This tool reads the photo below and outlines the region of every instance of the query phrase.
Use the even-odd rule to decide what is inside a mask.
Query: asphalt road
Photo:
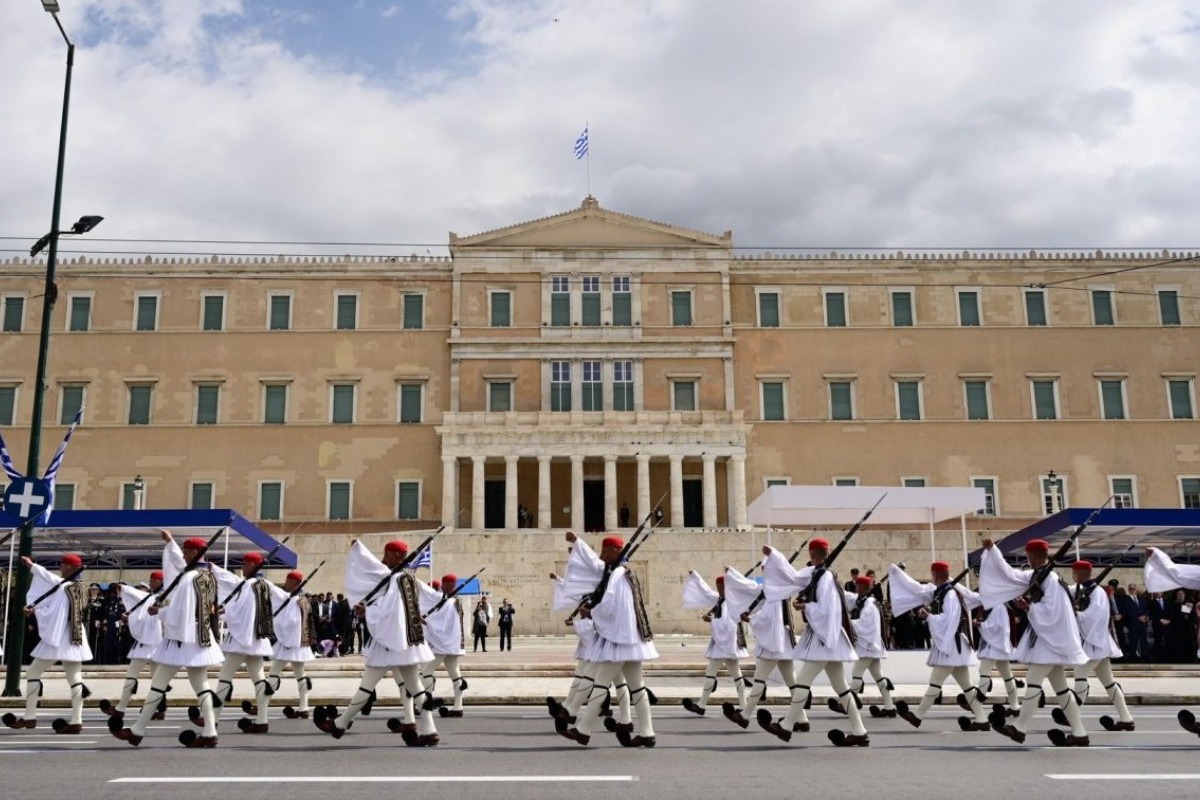
[[[178,732],[188,726],[182,709],[172,709],[166,721],[155,725],[139,749],[111,738],[99,713],[88,710],[82,737],[55,737],[48,725],[59,712],[43,714],[35,731],[0,731],[0,762],[7,798],[105,798],[218,797],[259,798],[375,798],[415,791],[426,797],[498,800],[534,798],[649,798],[774,797],[817,792],[825,798],[968,796],[975,797],[1104,798],[1151,794],[1156,798],[1195,797],[1200,783],[1200,739],[1179,729],[1173,708],[1133,708],[1139,729],[1131,733],[1105,733],[1095,720],[1109,709],[1091,706],[1084,715],[1093,738],[1090,749],[1052,748],[1043,732],[1054,725],[1047,714],[1039,714],[1026,745],[1018,745],[991,732],[964,734],[956,726],[957,709],[936,708],[919,731],[899,719],[869,721],[871,748],[832,748],[824,734],[845,722],[826,710],[813,710],[813,733],[797,735],[786,745],[753,725],[744,732],[721,717],[716,706],[703,719],[660,704],[655,713],[656,749],[624,749],[602,731],[587,749],[555,735],[546,711],[535,707],[469,707],[465,719],[438,720],[443,744],[431,749],[409,749],[384,726],[393,709],[380,708],[338,742],[316,730],[310,721],[273,720],[270,735],[252,737],[236,730],[237,713],[226,716],[218,749],[189,751],[177,743]]]

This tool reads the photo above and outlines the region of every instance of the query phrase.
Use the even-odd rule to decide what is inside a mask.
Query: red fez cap
[[[264,559],[263,554],[256,552],[247,552],[243,558],[243,566],[257,566],[262,564]]]
[[[856,585],[869,588],[873,585],[873,581],[871,577],[859,575],[861,576],[856,577],[855,580]]]
[[[624,548],[625,544],[624,540],[621,537],[615,536],[604,537],[602,541],[602,548],[614,547],[619,549]]]
[[[810,551],[818,549],[827,551],[831,548],[828,540],[824,538],[814,538],[809,541],[808,548]]]
[[[151,572],[149,578],[154,580],[164,581],[164,572],[160,570],[156,570]]]
[[[1085,560],[1077,560],[1073,565],[1073,570],[1083,570],[1090,571],[1094,568],[1092,562]]]
[[[446,584],[457,583],[457,576],[450,573],[448,573],[442,576],[442,584],[445,585]]]
[[[715,577],[715,581],[717,584],[722,585],[725,583],[725,579],[723,575]]]
[[[1033,539],[1026,543],[1025,548],[1026,552],[1040,551],[1044,553],[1049,553],[1049,545],[1047,541],[1040,539]]]
[[[182,545],[182,549],[203,550],[206,548],[207,543],[204,539],[197,537],[193,537],[185,540]]]
[[[435,579],[431,583],[432,588],[436,590],[441,588],[441,582]]]
[[[398,553],[405,556],[409,550],[407,543],[401,540],[391,540],[385,546],[385,553]]]
[[[288,580],[303,581],[305,577],[304,573],[300,571],[290,571],[285,578]]]
[[[71,553],[67,553],[62,556],[61,561],[61,566],[68,567],[73,567],[77,568],[82,567],[83,561],[79,555]]]
[[[949,563],[944,561],[936,561],[931,564],[931,571],[949,573],[951,568]]]

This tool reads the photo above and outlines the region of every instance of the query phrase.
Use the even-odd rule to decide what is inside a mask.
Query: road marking
[[[1056,780],[1070,780],[1074,781],[1087,780],[1111,780],[1115,781],[1136,780],[1200,780],[1200,773],[1181,773],[1177,774],[1167,773],[1130,773],[1128,774],[1046,774],[1045,777]]]
[[[253,776],[238,777],[230,776],[163,777],[132,777],[112,779],[108,783],[168,783],[172,784],[195,783],[499,783],[543,783],[564,782],[575,783],[598,782],[633,782],[638,780],[638,776],[626,775],[605,775],[587,776],[565,775],[527,776],[494,775],[488,776],[288,776],[281,777]]]
[[[46,745],[50,744],[63,745],[89,745],[98,743],[94,740],[82,740],[74,739],[70,740],[58,739],[50,739],[46,740],[25,740],[10,742],[0,742],[0,747],[5,747],[9,745],[17,745],[21,746],[32,745]],[[0,752],[13,752],[11,751],[4,751],[0,750]]]

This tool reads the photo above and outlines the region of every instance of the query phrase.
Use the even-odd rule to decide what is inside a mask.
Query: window
[[[1030,382],[1031,386],[1034,414],[1034,418],[1038,420],[1058,420],[1057,379],[1035,379]]]
[[[139,506],[138,494],[135,490],[135,486],[133,482],[122,483],[121,490],[121,510],[137,510]],[[145,508],[145,487],[142,488],[141,507]]]
[[[72,295],[70,299],[68,321],[68,331],[75,332],[84,332],[90,330],[90,316],[92,300],[91,295]]]
[[[404,423],[421,423],[423,419],[424,384],[420,383],[404,383],[399,385],[399,422]]]
[[[612,311],[613,317],[612,322],[613,326],[632,326],[632,311],[631,280],[629,276],[615,276],[612,280]]]
[[[696,382],[692,380],[678,380],[672,382],[673,410],[678,411],[696,411]]]
[[[571,363],[567,361],[553,361],[551,365],[551,378],[550,391],[551,411],[571,411]]]
[[[211,483],[192,483],[190,488],[189,509],[195,509],[208,510],[213,508],[214,490],[214,485]]]
[[[957,294],[959,318],[959,325],[965,327],[976,327],[981,325],[981,321],[978,290],[958,290]]]
[[[207,424],[216,424],[218,421],[220,385],[216,384],[197,384],[196,424],[202,425]]]
[[[352,493],[352,483],[348,481],[329,481],[328,488],[327,506],[328,510],[328,520],[347,520],[351,518]]]
[[[761,386],[762,419],[769,421],[780,421],[786,419],[786,412],[784,383],[779,381],[762,381]]]
[[[1091,291],[1091,296],[1094,324],[1098,326],[1110,326],[1115,324],[1115,316],[1111,291],[1106,289],[1095,289]]]
[[[582,366],[582,394],[581,407],[583,411],[603,411],[603,387],[600,361],[583,361]]]
[[[403,318],[402,325],[403,329],[414,330],[424,328],[424,295],[420,293],[404,293],[403,298]]]
[[[23,329],[25,297],[16,295],[8,295],[3,298],[3,309],[2,328],[3,332],[19,332]]]
[[[259,511],[258,516],[260,520],[278,520],[282,518],[283,500],[283,482],[264,481],[259,483],[258,501]]]
[[[613,403],[612,407],[614,411],[635,411],[633,368],[633,361],[615,361],[613,365]]]
[[[1180,484],[1182,507],[1189,509],[1200,509],[1200,477],[1180,477]]]
[[[224,329],[225,304],[225,295],[217,294],[203,294],[202,299],[202,331],[220,331]]]
[[[601,309],[600,276],[583,276],[582,281],[581,310],[581,323],[585,326],[599,326],[601,322]]]
[[[510,291],[490,291],[489,297],[490,304],[489,323],[491,327],[508,327],[512,326],[511,295]]]
[[[357,328],[358,298],[356,294],[339,293],[335,294],[335,330],[353,330]]]
[[[286,423],[288,394],[288,384],[264,384],[264,397],[263,420],[264,424],[282,424]]]
[[[1068,507],[1065,478],[1058,476],[1052,479],[1048,476],[1041,476],[1040,481],[1043,509],[1043,513],[1047,515],[1053,514]]]
[[[513,410],[512,405],[512,385],[511,381],[490,381],[488,384],[488,411],[493,412],[509,412]]]
[[[852,487],[858,485],[858,478],[850,476],[842,476],[840,477],[834,477],[832,480],[834,486],[839,486]]]
[[[1169,290],[1161,289],[1157,291],[1161,325],[1167,326],[1177,326],[1181,324],[1181,320],[1178,299],[1178,292],[1175,290]]]
[[[1024,296],[1027,326],[1044,326],[1048,325],[1044,290],[1024,290]]]
[[[927,485],[925,477],[902,477],[902,486],[908,488],[923,488]]]
[[[842,381],[829,381],[830,420],[853,420],[855,416],[853,397],[853,382],[848,380]]]
[[[1108,420],[1120,420],[1126,418],[1126,409],[1124,385],[1124,379],[1100,379],[1099,386],[1102,410],[1102,418]]]
[[[775,291],[759,291],[758,296],[758,327],[779,327],[780,323],[779,306],[779,293]]]
[[[1110,493],[1113,497],[1113,508],[1136,508],[1136,478],[1128,476],[1109,476]]]
[[[60,389],[60,407],[59,424],[64,425],[70,425],[84,403],[85,385],[62,385]]]
[[[135,331],[155,331],[158,327],[158,294],[138,294],[135,298]]]
[[[129,404],[128,425],[146,425],[150,423],[151,419],[152,394],[153,386],[142,384],[132,384],[128,386],[129,398]]]
[[[764,480],[764,486],[768,489],[775,486],[786,486],[790,484],[790,477],[766,477]]]
[[[825,322],[827,327],[845,327],[847,324],[846,295],[845,291],[832,291],[826,290],[824,294]]]
[[[670,291],[671,302],[672,326],[689,326],[693,324],[692,305],[692,292],[687,290]]]
[[[570,290],[570,278],[566,276],[552,276],[551,281],[551,316],[550,325],[555,326],[567,326],[571,325]]]
[[[988,380],[965,380],[964,387],[967,417],[968,420],[990,420],[989,395]]]
[[[908,327],[914,325],[913,301],[913,293],[909,290],[897,290],[891,292],[892,321],[894,327]]]
[[[332,384],[331,389],[331,422],[335,424],[353,424],[355,415],[355,404],[356,384]]]
[[[1167,381],[1169,405],[1172,419],[1195,419],[1193,396],[1193,380],[1189,378],[1172,378]]]
[[[291,330],[292,298],[290,294],[269,294],[269,315],[268,326],[269,330]]]
[[[18,386],[12,385],[0,385],[0,426],[10,426],[15,424]]]
[[[918,420],[922,419],[921,396],[921,382],[917,380],[898,380],[895,382],[896,390],[897,414],[899,420]]]
[[[981,515],[993,516],[997,515],[996,489],[996,479],[993,477],[972,477],[972,487],[979,489],[983,489],[985,493],[985,501],[983,509],[977,512]]]
[[[415,520],[420,518],[420,483],[416,481],[402,481],[397,483],[397,518]]]
[[[68,511],[75,510],[75,495],[76,485],[69,483],[56,482],[54,489],[54,511]]]

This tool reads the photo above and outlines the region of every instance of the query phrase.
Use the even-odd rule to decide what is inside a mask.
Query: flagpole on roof
[[[588,145],[585,150],[586,156],[587,186],[587,196],[592,196],[590,177],[590,142],[585,142],[585,145]],[[585,136],[589,134],[590,123],[585,121]]]

